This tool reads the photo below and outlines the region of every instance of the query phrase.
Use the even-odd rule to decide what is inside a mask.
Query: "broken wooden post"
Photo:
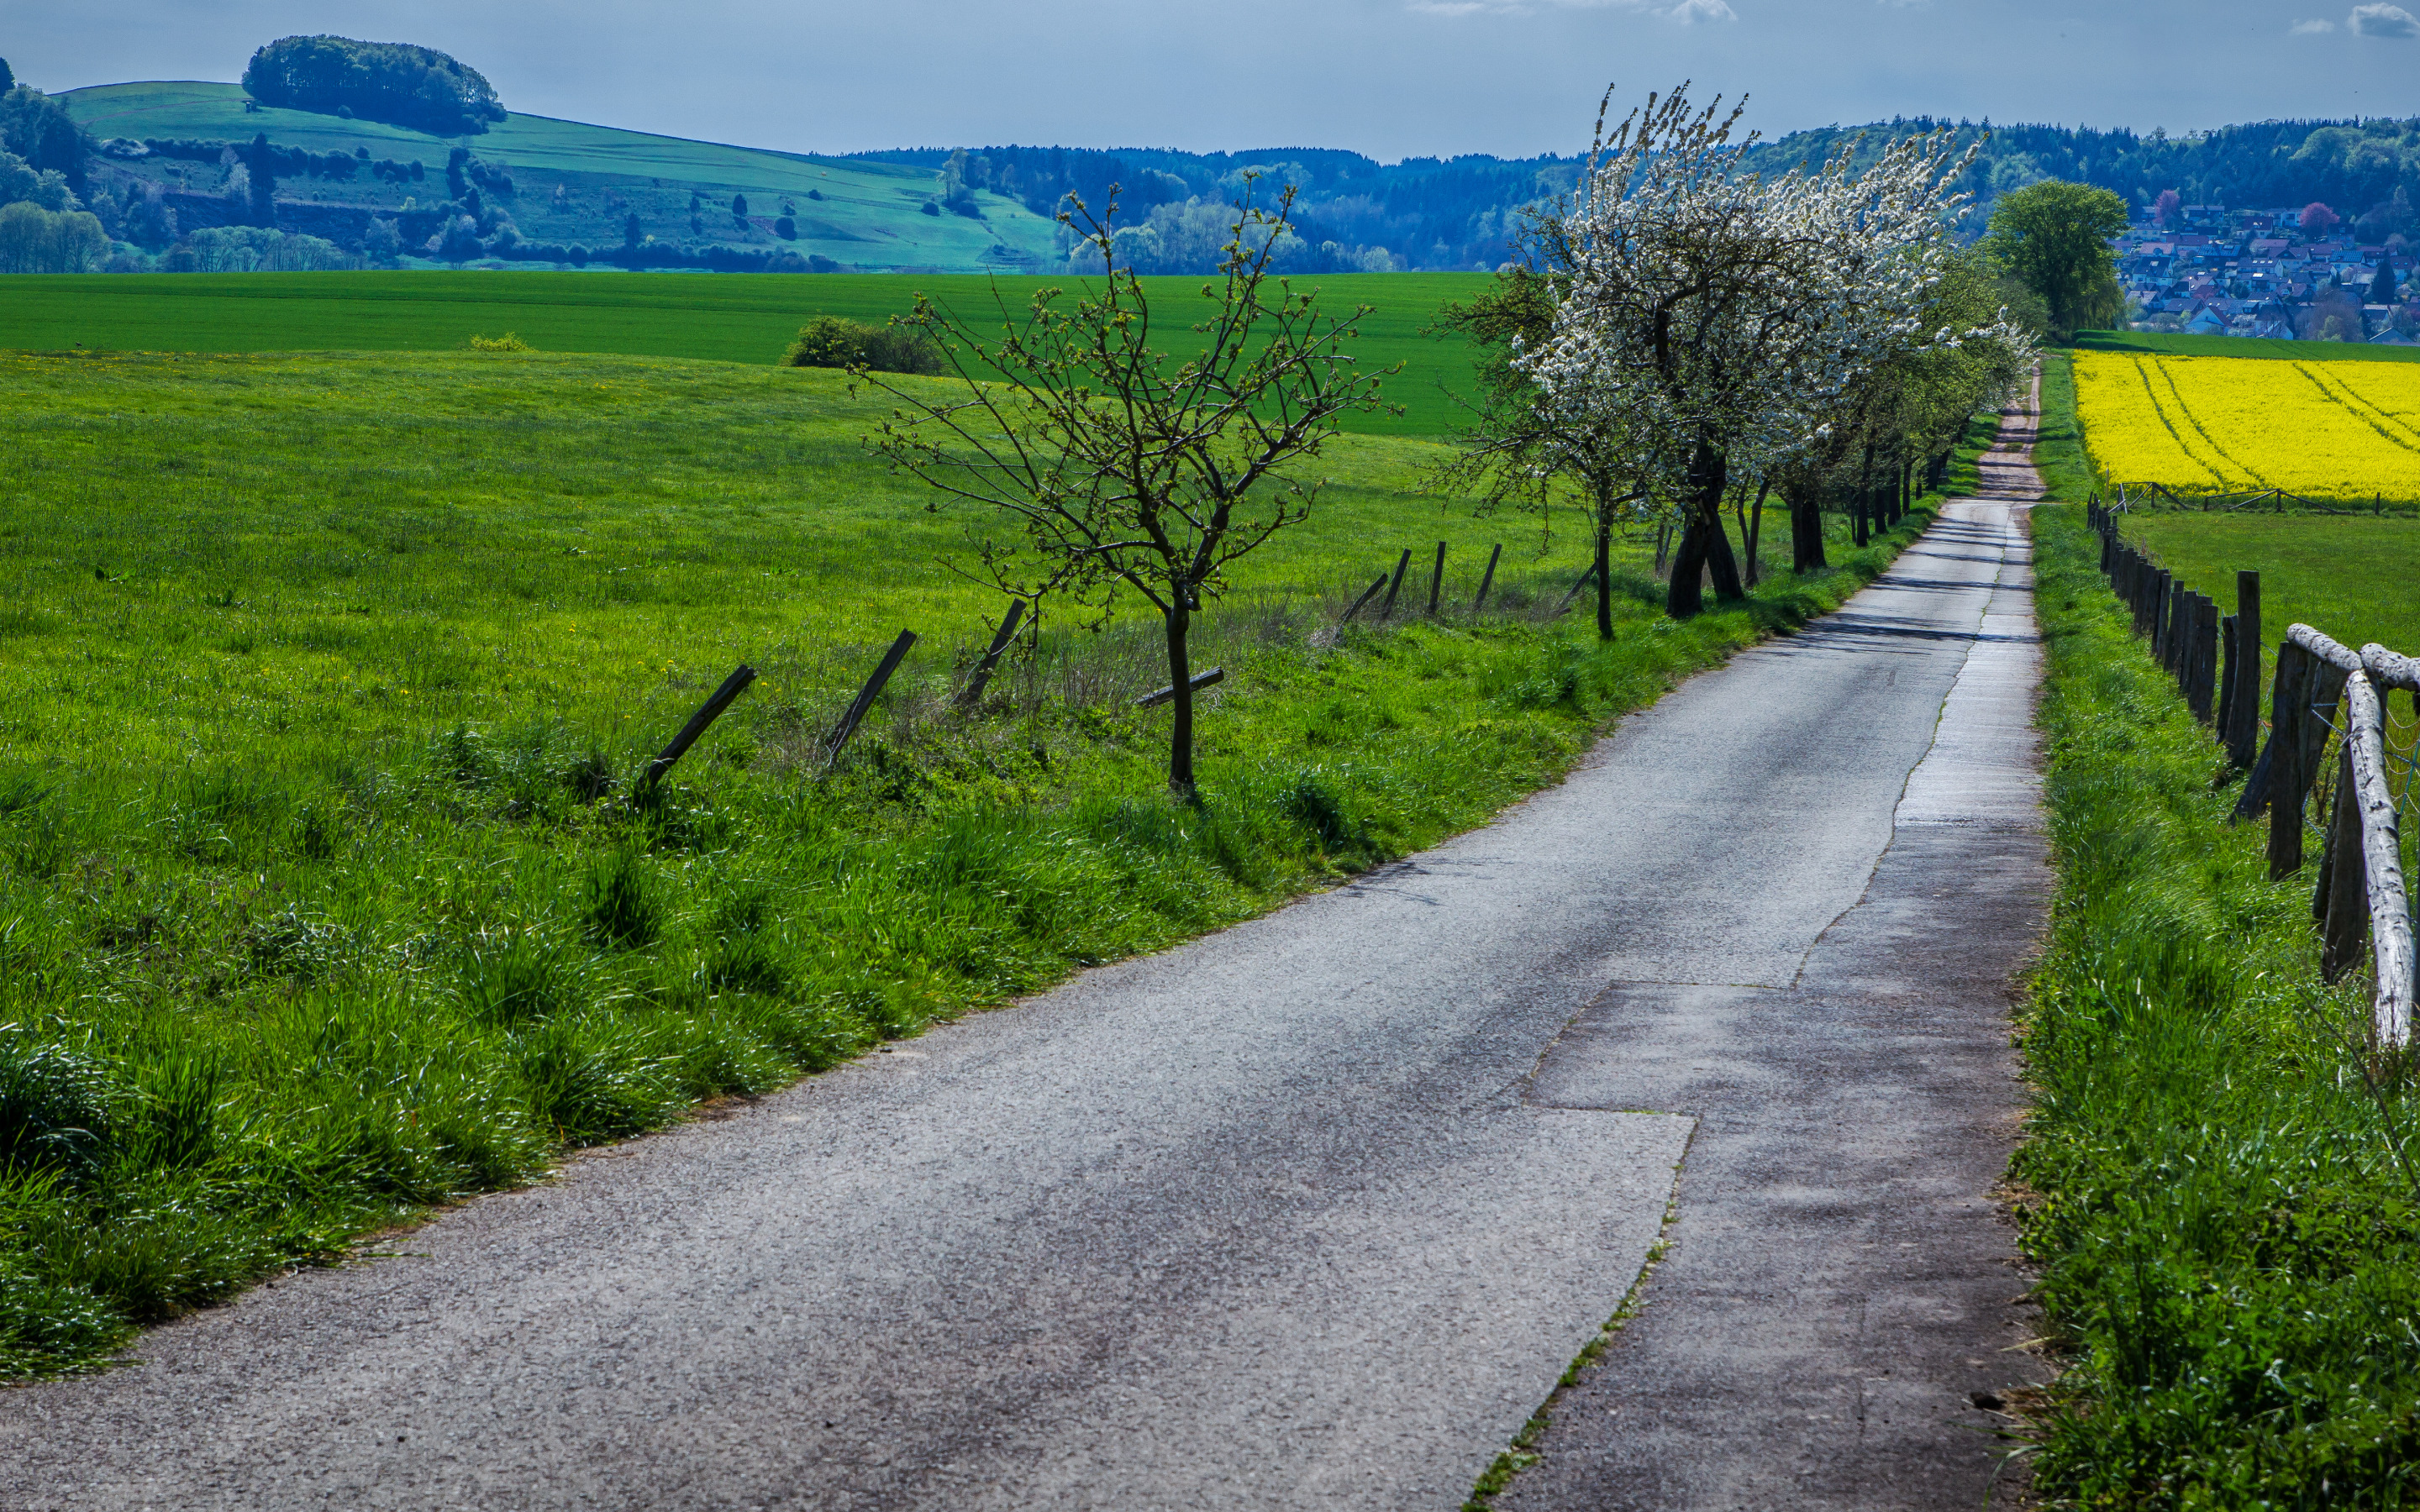
[[[1174,700],[1175,687],[1171,685],[1134,700],[1134,706],[1140,708],[1155,707]],[[1188,678],[1188,687],[1195,692],[1224,680],[1223,668],[1213,668]]]
[[[836,763],[842,750],[897,667],[919,639],[914,632],[903,629],[828,740],[828,767]]]
[[[1447,551],[1448,542],[1441,541],[1437,544],[1432,579],[1432,586],[1428,608],[1429,616],[1434,618],[1439,610],[1441,596],[1442,574]]]
[[[1020,597],[1014,597],[985,653],[977,664],[955,702],[961,708],[971,708],[979,702],[998,662],[1015,635],[1025,609],[1025,601]]]
[[[1382,571],[1357,599],[1341,619],[1340,624],[1349,624],[1388,581],[1388,574]]]
[[[1494,547],[1480,587],[1474,601],[1472,612],[1476,614],[1481,610],[1489,592],[1501,552],[1501,544],[1497,543]]]
[[[1379,616],[1382,621],[1389,618],[1411,557],[1410,548],[1404,548],[1394,572]]]
[[[640,789],[651,788],[684,755],[727,708],[757,677],[756,670],[743,663],[735,670],[687,722],[649,765],[640,781]]]

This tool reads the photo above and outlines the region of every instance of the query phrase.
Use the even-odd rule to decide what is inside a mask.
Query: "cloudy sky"
[[[1748,92],[1752,121],[1768,132],[1916,114],[2180,131],[2253,118],[2420,114],[2420,21],[2396,3],[2320,8],[2305,0],[10,0],[0,46],[21,80],[49,90],[139,79],[237,79],[252,49],[282,34],[321,32],[438,46],[484,70],[512,109],[748,145],[816,151],[1005,142],[1227,148],[1302,145],[1351,147],[1384,159],[1474,151],[1516,155],[1583,147],[1598,93],[1610,81],[1629,96],[1691,77],[1702,91]]]

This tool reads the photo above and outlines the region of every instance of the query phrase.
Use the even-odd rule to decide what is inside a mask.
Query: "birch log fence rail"
[[[2289,876],[2303,867],[2307,807],[2332,764],[2335,781],[2319,795],[2322,845],[2313,900],[2324,979],[2337,981],[2360,963],[2366,934],[2373,973],[2371,1036],[2377,1049],[2400,1051],[2408,1045],[2420,957],[2415,957],[2413,917],[2402,862],[2399,807],[2412,798],[2410,755],[2399,799],[2391,779],[2386,700],[2399,690],[2420,706],[2420,661],[2374,643],[2356,653],[2308,625],[2293,624],[2277,645],[2267,741],[2259,742],[2259,574],[2238,573],[2238,614],[2219,616],[2214,601],[2184,585],[2121,536],[2120,512],[2094,501],[2086,507],[2101,542],[2101,568],[2197,717],[2211,725],[2236,767],[2249,770],[2232,816],[2240,821],[2269,813],[2268,863],[2273,880]]]

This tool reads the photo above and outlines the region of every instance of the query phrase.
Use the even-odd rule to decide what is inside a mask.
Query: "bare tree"
[[[952,500],[985,506],[1016,526],[1005,537],[970,530],[983,575],[1008,594],[1076,604],[1097,624],[1129,590],[1161,615],[1173,696],[1168,774],[1172,793],[1196,797],[1188,640],[1195,620],[1226,585],[1227,567],[1310,513],[1322,481],[1301,471],[1336,434],[1339,416],[1379,409],[1379,373],[1357,372],[1347,350],[1369,306],[1333,319],[1272,270],[1294,198],[1287,188],[1269,210],[1256,206],[1249,177],[1218,274],[1200,287],[1201,314],[1175,355],[1155,346],[1154,312],[1147,288],[1120,259],[1115,236],[1116,190],[1098,217],[1078,199],[1059,217],[1100,260],[1101,281],[1040,290],[1018,311],[994,287],[1000,329],[991,336],[923,295],[901,321],[941,347],[952,377],[937,384],[856,368],[854,378],[898,401],[869,443],[893,465]]]

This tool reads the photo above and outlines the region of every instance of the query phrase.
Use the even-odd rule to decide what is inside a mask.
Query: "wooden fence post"
[[[1379,616],[1382,621],[1389,619],[1411,556],[1410,548],[1404,548],[1394,572]]]
[[[2331,639],[2305,625],[2295,624],[2279,652],[2283,664],[2288,644],[2301,653],[2289,716],[2293,725],[2277,771],[2273,773],[2271,795],[2272,829],[2269,852],[2272,879],[2278,879],[2299,869],[2304,856],[2303,824],[2307,796],[2317,779],[2331,723],[2350,674],[2359,667],[2358,657]]]
[[[2236,616],[2239,668],[2237,693],[2225,736],[2231,760],[2239,768],[2253,765],[2259,744],[2260,712],[2258,697],[2261,672],[2260,576],[2257,571],[2241,570],[2236,573],[2238,608]]]
[[[1134,706],[1140,708],[1155,707],[1174,700],[1175,686],[1170,685],[1135,700]],[[1223,681],[1223,668],[1213,668],[1188,678],[1188,687],[1196,691]]]
[[[1349,624],[1388,581],[1388,574],[1382,571],[1357,598],[1340,620],[1340,624]]]
[[[2239,670],[2238,624],[2236,615],[2223,615],[2219,621],[2220,660],[2216,729],[2223,744],[2231,729],[2236,697],[2236,683]],[[2238,765],[2242,764],[2233,762],[2230,748],[2230,764]]]
[[[1025,610],[1025,601],[1020,597],[1014,597],[985,653],[974,669],[966,687],[954,701],[962,707],[972,708],[981,698],[999,660],[1013,638]]]
[[[832,765],[894,671],[919,639],[912,631],[903,630],[852,703],[828,740],[828,768]]]
[[[1597,572],[1593,563],[1571,587],[1558,606],[1553,617],[1559,617],[1567,611],[1581,590],[1596,579]]]
[[[2197,719],[2207,725],[2214,724],[2213,687],[2218,629],[2217,604],[2207,595],[2194,594],[2191,650],[2186,671],[2188,703]]]
[[[2352,741],[2348,740],[2341,746],[2339,766],[2314,908],[2321,932],[2321,972],[2324,981],[2335,982],[2358,960],[2368,922],[2366,880],[2365,874],[2361,806]]]
[[[1497,543],[1494,547],[1479,590],[1474,601],[1472,613],[1476,614],[1481,611],[1490,590],[1502,549],[1501,544]]]
[[[1449,543],[1441,541],[1437,544],[1432,579],[1432,586],[1427,613],[1433,618],[1438,613],[1441,596],[1442,574]]]
[[[653,760],[639,782],[640,789],[652,788],[757,677],[755,670],[744,663],[737,668],[685,724],[669,744]]]

